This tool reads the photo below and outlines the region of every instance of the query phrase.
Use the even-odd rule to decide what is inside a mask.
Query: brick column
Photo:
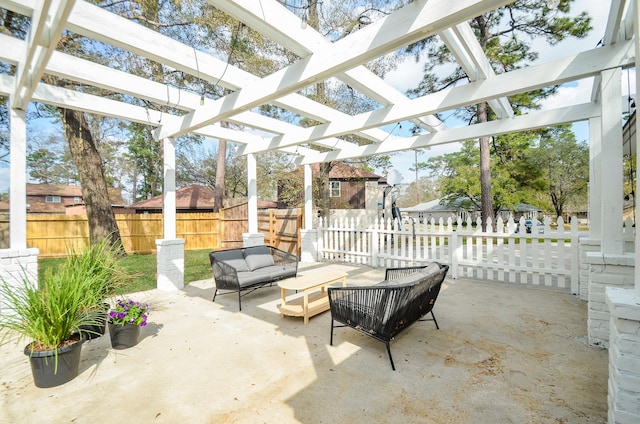
[[[600,252],[586,252],[587,260],[590,265],[588,299],[588,335],[589,345],[599,347],[608,348],[610,332],[610,312],[606,302],[606,291],[608,287],[627,288],[634,288],[635,254],[614,255],[610,254],[606,255]]]
[[[37,287],[38,283],[38,261],[39,249],[35,248],[17,249],[0,249],[0,279],[6,281],[10,287],[22,287],[25,279],[29,281],[32,285]],[[0,305],[4,303],[4,299],[0,299]],[[3,312],[0,308],[0,316]]]
[[[157,288],[166,291],[172,291],[184,288],[184,239],[156,239],[157,253]]]
[[[640,423],[640,294],[632,289],[627,289],[608,287],[606,291],[607,301],[611,316],[610,323],[611,333],[609,343],[609,373],[608,396],[608,424],[630,424]]]

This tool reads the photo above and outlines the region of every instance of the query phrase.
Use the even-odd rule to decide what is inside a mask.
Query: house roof
[[[27,196],[50,196],[73,197],[83,197],[81,186],[71,185],[36,184],[28,183],[26,186],[26,192]],[[108,187],[109,198],[110,198],[112,204],[119,205],[125,204],[122,196],[122,192],[120,188]]]
[[[28,183],[26,186],[26,194],[33,196],[47,196],[49,195],[65,197],[81,197],[82,193],[81,186],[71,185],[38,184]]]
[[[409,212],[454,212],[463,209],[468,210],[468,208],[461,208],[464,199],[458,197],[452,204],[442,203],[442,199],[435,199],[428,202],[423,202],[411,207],[400,208],[402,211]],[[512,210],[519,213],[530,212],[539,212],[542,210],[535,206],[523,203],[515,205],[512,209],[501,208],[501,210]]]
[[[440,204],[441,199],[435,199],[427,202],[423,202],[411,207],[405,207],[400,209],[403,211],[409,212],[438,211],[456,211],[457,207],[453,206],[445,205]]]
[[[58,196],[63,197],[78,197],[82,198],[82,193],[81,186],[67,185],[35,184],[29,182],[26,186],[26,195],[34,197]],[[28,213],[59,213],[64,214],[68,203],[46,203],[43,198],[42,202],[30,200],[28,203]],[[108,191],[112,206],[117,206],[124,205],[121,189],[109,187]],[[0,201],[0,211],[8,211],[10,203],[10,198]],[[76,203],[75,205],[80,204],[84,203]]]
[[[194,210],[201,209],[213,209],[215,194],[213,189],[200,185],[194,184],[176,190],[176,209],[190,209]],[[163,196],[159,195],[149,199],[134,203],[129,208],[142,210],[149,209],[163,209]]]
[[[209,210],[213,209],[214,203],[214,190],[208,187],[194,184],[182,188],[176,189],[176,208],[184,210]],[[152,198],[135,203],[128,207],[138,210],[159,210],[163,208],[163,196],[159,195]],[[258,209],[277,208],[277,201],[258,200]]]

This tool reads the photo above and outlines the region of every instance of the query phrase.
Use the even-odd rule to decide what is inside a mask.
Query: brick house
[[[329,191],[330,213],[332,218],[344,217],[365,218],[378,217],[381,210],[381,205],[384,187],[387,186],[386,178],[362,169],[351,166],[341,162],[335,162],[329,173]],[[300,205],[303,200],[302,188],[303,174],[302,168],[298,169],[287,175],[287,180],[293,181],[297,185],[300,181],[300,188],[298,197],[292,196],[284,196],[284,190],[291,190],[280,182],[278,188],[278,208],[292,207],[290,199]],[[316,194],[316,179],[320,173],[320,164],[311,164],[314,190]],[[318,197],[314,194],[314,203]],[[317,208],[316,202],[313,208]]]
[[[31,214],[58,214],[73,215],[86,214],[81,186],[65,185],[33,184],[28,183],[26,186],[26,194],[27,212]],[[123,213],[124,203],[122,196],[121,189],[117,188],[108,188],[109,194],[115,213]],[[9,198],[0,202],[0,212],[9,211]]]

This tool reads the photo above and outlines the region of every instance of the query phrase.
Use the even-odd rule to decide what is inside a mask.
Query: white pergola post
[[[589,119],[589,171],[590,169],[589,181],[590,181],[588,194],[589,198],[588,206],[589,220],[589,239],[601,240],[602,230],[602,211],[601,207],[602,201],[602,185],[598,183],[598,178],[602,173],[602,169],[600,157],[602,150],[602,130],[601,117],[597,117]]]
[[[10,133],[10,219],[9,249],[0,249],[0,277],[9,283],[18,286],[22,284],[22,280],[26,278],[32,285],[37,286],[38,276],[38,248],[27,248],[27,215],[26,192],[26,114],[24,110],[11,108],[12,99],[10,96],[9,107]]]
[[[303,168],[304,170],[304,219],[303,228],[300,232],[301,234],[301,261],[306,262],[316,262],[318,258],[318,245],[320,238],[318,231],[313,229],[313,221],[314,217],[313,210],[312,169],[310,164],[305,164]]]
[[[248,232],[243,234],[243,245],[246,247],[264,245],[264,234],[258,232],[257,199],[257,166],[255,156],[254,154],[247,154],[247,170],[248,204]]]
[[[640,340],[640,270],[635,266],[634,276],[635,286],[629,289],[613,287],[608,287],[606,293],[606,302],[610,312],[610,334],[609,365],[608,400],[608,423],[629,422],[640,422],[640,409],[637,402],[638,394],[640,390],[640,367],[638,367],[638,344]],[[637,71],[640,64],[640,8],[635,1],[634,19],[636,64],[636,87],[640,87],[640,77]],[[636,228],[635,239],[635,264],[640,264],[640,235]],[[636,130],[635,135],[636,152],[640,146],[640,138]],[[640,193],[640,184],[636,177],[635,193]],[[636,168],[640,163],[640,159],[636,153]],[[640,215],[637,209],[635,218],[637,223]]]
[[[175,174],[175,147],[174,140],[166,137],[163,141],[164,173],[163,198],[163,210],[164,218],[163,227],[164,231],[163,236],[166,239],[176,239],[176,217]]]
[[[175,144],[173,139],[166,137],[163,141],[164,174],[163,195],[163,239],[156,240],[157,252],[157,288],[163,290],[169,291],[184,288],[184,239],[180,239],[176,238],[176,207],[175,184]]]
[[[622,221],[623,213],[623,154],[622,131],[621,117],[622,113],[622,107],[620,99],[622,98],[621,81],[621,69],[617,68],[601,72],[602,95],[601,99],[602,133],[602,146],[599,153],[600,159],[600,169],[607,171],[599,173],[601,191],[602,207],[601,212],[602,254],[623,254],[624,248]]]
[[[598,185],[595,191],[600,193],[601,205],[600,211],[601,239],[600,251],[587,252],[586,259],[589,269],[588,300],[588,330],[589,344],[595,346],[608,347],[610,334],[610,316],[606,303],[606,289],[613,286],[624,288],[633,286],[634,266],[634,254],[624,252],[623,221],[623,171],[622,110],[621,67],[601,72],[601,94],[600,99],[602,138],[600,150],[596,150],[595,161],[598,162],[594,183]]]
[[[590,267],[588,256],[589,252],[601,252],[602,226],[602,211],[601,204],[602,186],[599,178],[602,172],[600,156],[602,149],[602,133],[601,116],[589,118],[589,170],[588,203],[588,214],[589,236],[580,238],[579,243],[580,266],[579,273],[579,296],[581,300],[588,301],[588,295],[590,276]]]
[[[313,228],[313,220],[314,216],[313,211],[312,181],[312,172],[311,165],[306,164],[308,165],[304,165],[304,229],[309,230]]]
[[[25,249],[27,246],[27,223],[26,218],[27,212],[26,193],[26,111],[13,108],[9,108],[10,130],[10,153],[11,157],[10,164],[10,237],[9,247],[13,249]]]

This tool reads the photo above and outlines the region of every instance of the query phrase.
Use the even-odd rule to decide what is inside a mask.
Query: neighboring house
[[[339,162],[335,162],[329,173],[329,189],[330,212],[332,218],[344,217],[365,218],[377,218],[381,211],[380,206],[382,202],[383,190],[387,185],[385,177]],[[278,208],[284,208],[290,207],[283,198],[283,186],[279,183],[278,192]],[[303,179],[302,175],[304,171],[300,168],[288,175],[288,178],[302,183]],[[320,165],[315,163],[311,166],[314,187],[320,172]],[[318,204],[314,203],[314,208],[318,209]],[[317,196],[314,196],[313,200],[317,202]],[[303,199],[296,199],[301,203]]]
[[[214,190],[207,187],[194,184],[175,190],[176,202],[176,212],[181,213],[206,212],[212,212],[214,207]],[[148,199],[137,202],[128,207],[134,210],[136,214],[149,213],[162,213],[163,205],[163,196],[159,195]]]
[[[213,189],[200,185],[194,184],[176,190],[175,194],[176,198],[176,213],[182,213],[209,212],[213,212],[215,194]],[[152,213],[162,213],[163,205],[163,196],[159,195],[152,198],[135,203],[129,206],[129,209],[133,210],[135,214]],[[258,201],[258,209],[276,208],[276,202],[270,201]],[[225,203],[230,203],[226,200]]]
[[[455,222],[459,216],[464,221],[470,215],[473,221],[480,215],[480,206],[469,208],[462,199],[458,199],[450,204],[446,203],[441,199],[436,199],[431,201],[422,203],[412,207],[401,208],[402,217],[415,219],[418,223],[429,222],[433,219],[438,223],[441,217],[445,222],[450,218]],[[526,219],[537,219],[542,210],[534,206],[526,204],[518,204],[511,210],[502,208],[498,213],[505,222],[511,215],[516,221],[523,217]]]
[[[81,186],[63,185],[33,184],[28,183],[26,186],[26,193],[27,213],[34,214],[64,214],[69,215],[86,214]],[[124,209],[124,202],[122,196],[121,190],[117,188],[109,188],[109,194],[114,212],[119,213]],[[0,202],[0,212],[9,210],[10,198]]]

